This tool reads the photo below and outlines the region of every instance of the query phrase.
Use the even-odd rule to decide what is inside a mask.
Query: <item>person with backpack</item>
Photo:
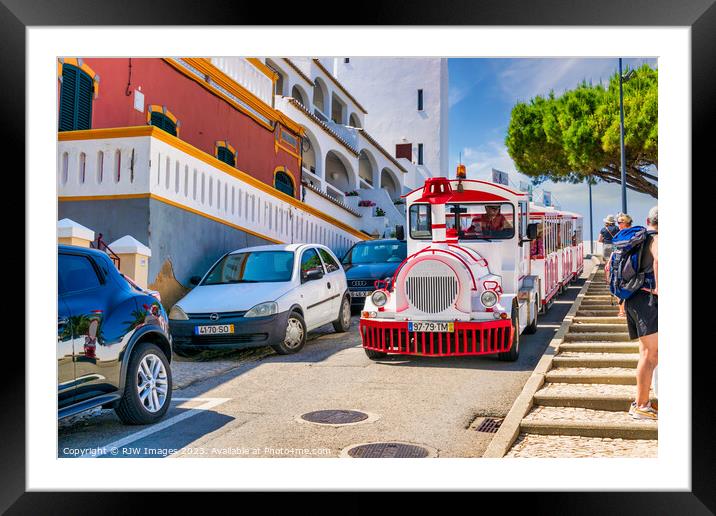
[[[637,366],[637,380],[636,399],[631,405],[629,413],[634,419],[658,419],[658,409],[656,404],[651,403],[649,394],[655,370],[658,364],[658,207],[653,207],[649,212],[647,223],[648,228],[637,226],[622,229],[613,240],[614,251],[606,268],[612,294],[624,301],[629,335],[631,339],[639,339],[640,357]]]
[[[623,229],[632,227],[633,218],[627,214],[623,213],[619,213],[617,217],[617,224],[618,226],[617,233]],[[626,316],[623,299],[618,299],[618,317],[625,318]]]
[[[605,225],[600,231],[598,239],[598,242],[603,244],[603,255],[605,260],[608,261],[613,249],[612,242],[613,239],[620,230],[616,227],[614,215],[609,214],[603,221]]]

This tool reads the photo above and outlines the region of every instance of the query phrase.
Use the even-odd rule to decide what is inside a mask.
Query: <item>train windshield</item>
[[[514,206],[510,203],[497,203],[461,204],[447,204],[446,209],[446,229],[457,229],[459,240],[486,240],[511,239],[515,236],[514,213]]]

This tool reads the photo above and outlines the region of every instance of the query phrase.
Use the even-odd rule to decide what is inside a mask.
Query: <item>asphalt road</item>
[[[584,281],[580,279],[540,318],[536,335],[522,335],[520,358],[514,363],[498,361],[494,356],[447,358],[396,356],[375,362],[368,359],[360,345],[356,316],[348,334],[334,334],[330,325],[312,333],[306,346],[299,354],[287,356],[269,354],[263,358],[239,361],[237,368],[174,391],[172,404],[166,418],[156,425],[135,427],[122,425],[112,411],[98,411],[61,423],[58,433],[58,456],[99,456],[104,458],[149,457],[339,457],[355,444],[394,441],[424,446],[433,457],[480,457],[494,435],[476,430],[485,417],[503,418],[510,409],[570,307]],[[301,421],[300,414],[329,409],[362,411],[370,416],[361,423],[341,426],[326,426]],[[591,263],[586,261],[584,278]]]

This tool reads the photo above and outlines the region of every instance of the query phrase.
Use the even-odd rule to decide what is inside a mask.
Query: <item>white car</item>
[[[288,244],[259,246],[236,250],[221,257],[202,278],[194,277],[191,282],[197,285],[170,309],[169,320],[175,353],[188,356],[206,349],[272,346],[278,354],[296,353],[304,347],[307,332],[331,322],[337,332],[345,332],[350,328],[351,320],[350,300],[345,273],[339,261],[327,247],[317,244]]]

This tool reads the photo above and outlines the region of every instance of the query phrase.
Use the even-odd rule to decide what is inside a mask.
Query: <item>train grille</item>
[[[406,283],[406,292],[409,300],[412,305],[419,310],[427,313],[434,314],[441,312],[452,306],[456,299],[458,291],[458,284],[457,279],[453,276],[434,276],[430,277],[408,277]]]

